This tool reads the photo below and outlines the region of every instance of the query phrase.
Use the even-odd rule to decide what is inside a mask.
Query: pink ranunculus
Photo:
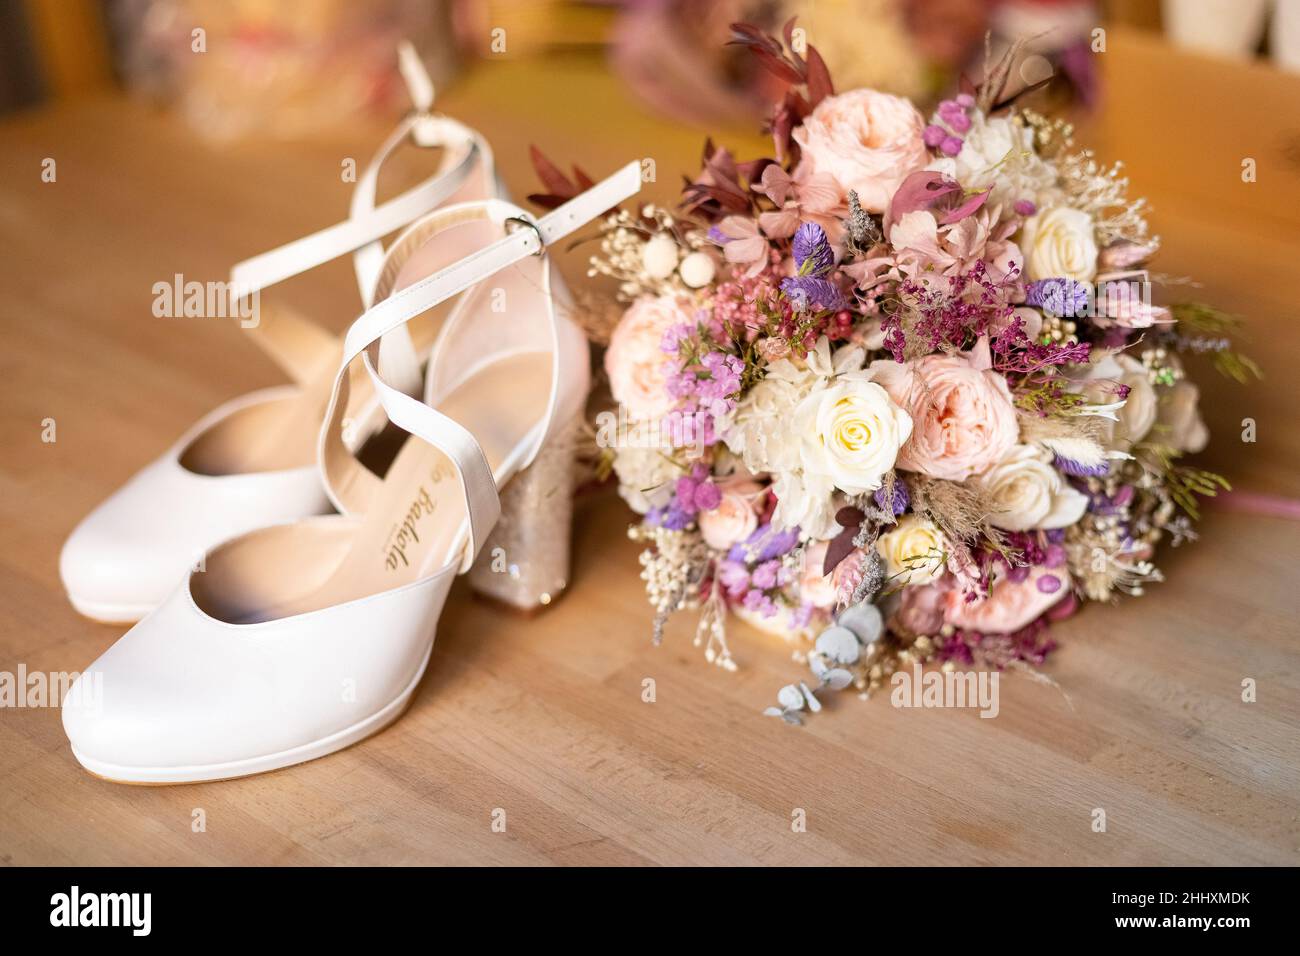
[[[990,368],[987,338],[982,340],[971,352],[954,355],[934,354],[901,364],[889,359],[872,362],[869,368],[873,378],[910,414],[914,425],[910,439],[899,449],[897,467],[945,480],[962,481],[996,464],[1017,444],[1019,433],[1015,408],[1005,378]]]
[[[804,153],[796,179],[804,178],[812,174],[829,174],[839,185],[845,197],[850,189],[856,191],[864,210],[875,213],[883,212],[897,188],[909,174],[925,166],[931,158],[922,138],[925,120],[908,99],[868,89],[860,89],[825,98],[792,134]]]
[[[720,488],[722,495],[721,500],[717,507],[700,513],[697,520],[704,540],[712,548],[724,551],[747,538],[756,530],[758,523],[756,507],[761,497],[762,485],[750,479],[723,483]]]
[[[605,357],[605,368],[609,378],[614,399],[625,407],[630,418],[643,421],[655,421],[674,409],[677,403],[666,387],[668,357],[662,350],[663,334],[672,326],[693,321],[680,301],[671,296],[645,297],[635,301],[626,311],[614,330]]]
[[[1068,596],[1071,591],[1070,576],[1064,568],[1035,567],[1029,569],[1028,575],[1019,582],[1005,576],[996,581],[987,597],[977,602],[967,602],[960,590],[950,591],[946,596],[945,622],[955,627],[991,634],[1013,633],[1028,625]]]

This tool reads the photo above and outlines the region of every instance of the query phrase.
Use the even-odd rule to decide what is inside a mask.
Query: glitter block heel
[[[566,427],[557,431],[539,452],[533,463],[510,481],[501,492],[502,515],[467,577],[475,593],[521,611],[534,612],[555,601],[567,585],[570,569],[573,481],[578,422],[577,418]]]

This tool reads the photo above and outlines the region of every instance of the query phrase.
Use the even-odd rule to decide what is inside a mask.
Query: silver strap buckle
[[[535,234],[538,241],[538,250],[532,254],[539,257],[544,255],[546,246],[545,238],[536,222],[522,216],[514,216],[505,218],[503,225],[507,234],[512,234],[520,228],[530,228]]]

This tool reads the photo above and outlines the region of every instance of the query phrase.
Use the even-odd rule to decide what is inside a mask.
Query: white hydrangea
[[[932,161],[927,168],[950,176],[967,189],[978,190],[993,186],[987,205],[1009,208],[1018,200],[1029,200],[1041,208],[1053,205],[1060,200],[1056,193],[1057,172],[1035,152],[1032,129],[1006,117],[987,117],[977,109],[970,112],[971,128],[965,133],[962,149],[956,157],[941,157]]]

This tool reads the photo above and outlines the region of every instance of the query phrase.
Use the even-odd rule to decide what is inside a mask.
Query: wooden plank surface
[[[1297,652],[1296,525],[1211,509],[1197,544],[1162,554],[1169,582],[1122,606],[1091,607],[1060,627],[1048,685],[1015,675],[1002,681],[1000,715],[984,721],[972,711],[904,710],[843,694],[802,730],[760,715],[778,687],[802,673],[781,642],[735,627],[739,674],[707,666],[682,620],[659,648],[651,647],[634,546],[622,535],[628,513],[608,491],[579,502],[574,586],[544,615],[526,620],[474,600],[458,585],[443,617],[430,669],[405,717],[374,739],[309,765],[241,781],[169,788],[121,788],[80,771],[53,709],[0,709],[0,863],[427,863],[614,864],[1296,863],[1300,858],[1300,656]],[[347,207],[340,160],[367,156],[378,131],[356,130],[334,141],[208,149],[172,121],[125,101],[99,98],[0,123],[0,329],[0,671],[83,668],[122,632],[78,618],[63,598],[57,576],[58,547],[80,517],[217,401],[278,380],[272,365],[227,322],[151,317],[151,285],[174,274],[219,280],[232,261],[337,220]],[[1168,239],[1162,269],[1206,279],[1205,295],[1256,320],[1256,351],[1276,377],[1247,392],[1211,386],[1207,409],[1218,443],[1209,458],[1249,489],[1298,494],[1294,399],[1296,275],[1287,245],[1187,204],[1159,205],[1156,224]],[[693,169],[702,135],[639,112],[597,66],[581,60],[488,66],[447,94],[441,105],[488,134],[516,194],[535,188],[524,153],[529,142],[601,174],[632,157],[653,155],[661,174],[652,196],[671,197],[679,170]],[[287,300],[340,330],[354,311],[349,267],[341,262],[285,287]],[[1249,414],[1259,419],[1259,443],[1241,444],[1238,421]],[[56,158],[58,182],[41,183],[40,162]],[[1241,702],[1241,680],[1258,681],[1258,703]],[[44,418],[57,421],[57,443],[40,441]],[[568,256],[565,271],[581,282],[581,256]],[[642,702],[644,679],[656,680],[656,702]],[[1095,809],[1106,810],[1107,832],[1092,830]],[[492,830],[496,810],[505,810],[505,833]],[[194,810],[204,811],[206,831],[193,831]],[[806,833],[791,828],[797,810],[806,814]]]

